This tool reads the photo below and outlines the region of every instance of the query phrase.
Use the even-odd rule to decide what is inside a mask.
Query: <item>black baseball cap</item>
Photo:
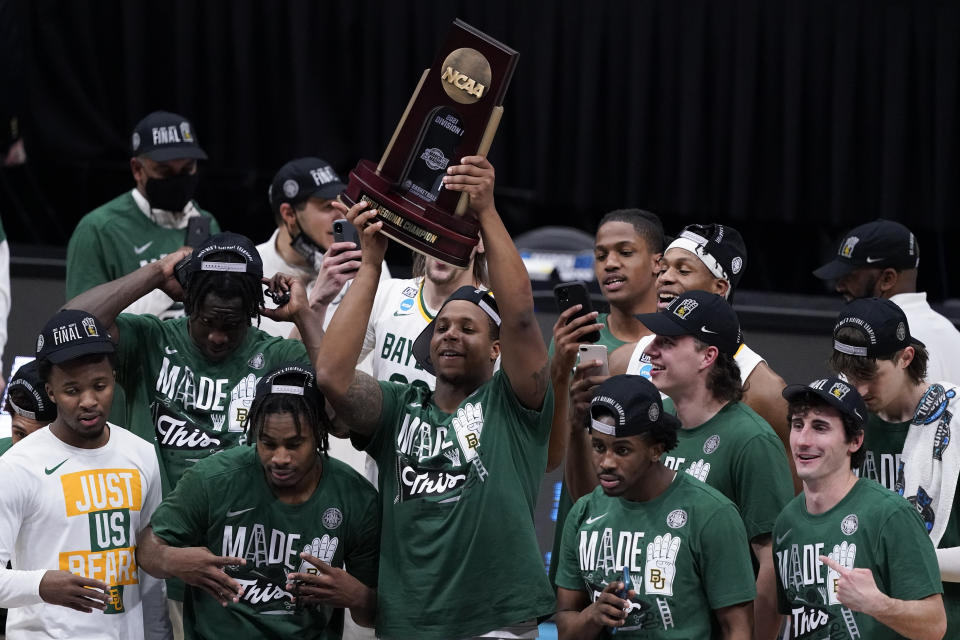
[[[268,198],[274,212],[278,212],[282,203],[296,205],[312,197],[330,200],[336,197],[345,190],[346,186],[329,163],[319,158],[307,157],[293,160],[283,165],[274,177],[268,191]]]
[[[852,418],[860,429],[864,427],[867,411],[864,401],[858,391],[847,382],[836,377],[816,379],[807,385],[797,384],[787,385],[782,392],[782,396],[789,402],[793,402],[808,394],[812,394],[826,401],[827,404],[843,414]]]
[[[39,378],[38,360],[33,360],[19,367],[12,377],[7,388],[7,401],[14,412],[27,419],[48,423],[57,418],[57,407],[47,395],[44,381]],[[14,402],[12,392],[20,387],[26,392],[19,403]]]
[[[316,384],[316,376],[315,371],[312,367],[299,363],[288,363],[279,366],[265,375],[257,382],[254,401],[258,403],[270,395],[281,394],[302,396],[308,401],[316,404],[322,410],[324,406],[324,399]]]
[[[621,437],[639,435],[659,425],[664,425],[676,429],[680,428],[680,421],[674,416],[664,411],[660,392],[651,382],[642,376],[622,374],[609,377],[598,386],[591,401],[590,412],[591,419],[590,428],[606,435]],[[615,425],[611,426],[599,421],[598,417],[605,412],[614,415]]]
[[[850,355],[866,357],[880,357],[890,355],[910,345],[923,346],[923,343],[911,336],[907,319],[901,308],[889,299],[875,298],[862,298],[853,300],[844,306],[837,318],[833,332],[835,350]],[[838,332],[844,328],[852,328],[860,334],[862,345],[852,345],[836,339]]]
[[[812,272],[816,277],[823,280],[833,280],[843,277],[855,269],[863,267],[891,267],[897,269],[910,269],[917,268],[919,263],[919,250],[914,234],[903,225],[895,221],[879,219],[856,227],[845,235],[834,259]]]
[[[667,248],[679,248],[684,249],[697,256],[714,276],[727,281],[731,291],[736,288],[744,273],[747,261],[747,251],[742,237],[736,229],[722,224],[692,224],[686,226]]]
[[[163,162],[178,159],[194,159],[207,160],[207,155],[199,145],[191,123],[181,115],[165,111],[155,111],[143,118],[135,127],[131,137],[131,151],[134,156],[145,156],[157,162]]]
[[[45,325],[37,338],[36,353],[37,360],[45,360],[53,364],[58,364],[84,356],[94,354],[110,354],[115,352],[115,346],[107,330],[97,318],[86,311],[74,309],[64,309],[55,314]]]
[[[202,271],[215,271],[241,273],[248,274],[260,281],[263,276],[263,266],[262,259],[255,245],[250,239],[243,235],[230,232],[223,232],[209,237],[194,250],[186,267],[186,273],[188,277],[194,273]],[[207,256],[219,253],[231,253],[242,258],[243,262],[224,262],[208,259]]]
[[[641,314],[634,316],[656,335],[671,336],[691,335],[707,344],[715,346],[722,352],[734,356],[742,341],[739,322],[736,314],[727,302],[721,296],[701,290],[693,290],[685,292],[676,298],[662,312]]]
[[[447,304],[456,300],[465,300],[473,303],[480,307],[495,323],[499,327],[501,323],[498,307],[490,290],[476,288],[466,285],[457,289],[446,299],[434,319],[422,331],[416,339],[413,346],[413,355],[422,368],[434,376],[436,372],[430,358],[430,344],[435,327],[436,318]]]

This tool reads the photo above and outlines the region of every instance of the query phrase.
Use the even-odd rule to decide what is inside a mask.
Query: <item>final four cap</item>
[[[900,307],[890,300],[878,298],[860,298],[852,301],[845,305],[838,316],[833,332],[835,350],[849,355],[867,357],[880,357],[890,355],[910,345],[923,346],[923,343],[911,336],[906,316]],[[857,340],[838,340],[839,331],[845,328],[853,329],[859,335]]]
[[[664,425],[676,429],[680,427],[680,422],[676,417],[664,411],[659,390],[646,378],[636,375],[615,375],[602,382],[597,388],[591,403],[590,412],[591,418],[590,429],[610,436],[619,437],[639,435],[659,425]],[[615,424],[612,426],[598,420],[603,413],[613,414]]]
[[[697,256],[714,276],[729,282],[731,291],[735,288],[741,279],[746,267],[747,255],[745,244],[739,232],[731,227],[720,224],[693,224],[685,227],[681,232],[670,244],[667,249],[674,248],[684,249]]]
[[[735,312],[723,298],[715,294],[698,290],[693,290],[685,292],[673,300],[665,310],[655,313],[640,314],[635,317],[657,335],[670,336],[690,335],[709,345],[715,346],[722,352],[732,356],[742,343],[739,322]]]
[[[826,281],[840,278],[860,267],[891,267],[897,269],[908,269],[917,268],[919,263],[919,250],[914,234],[902,224],[889,220],[880,219],[859,226],[847,233],[840,244],[836,258],[812,272],[816,277]]]
[[[36,360],[46,360],[53,364],[58,364],[84,356],[94,354],[109,354],[115,352],[115,347],[107,330],[93,315],[83,310],[67,309],[58,312],[47,322],[37,339],[36,352]]]
[[[39,377],[38,362],[34,360],[19,367],[10,380],[8,387],[7,400],[12,410],[19,415],[29,419],[47,423],[53,421],[57,416],[57,407],[47,395],[44,382]],[[14,394],[21,398],[20,402],[14,402]],[[16,389],[22,389],[24,393],[17,393]]]
[[[323,397],[316,385],[316,375],[314,369],[310,366],[298,363],[286,363],[274,369],[262,377],[257,383],[255,391],[255,402],[260,402],[269,395],[281,394],[298,396],[302,396],[310,402],[317,403],[323,409]]]
[[[311,197],[315,197],[329,200],[334,198],[347,188],[329,163],[321,159],[313,157],[306,157],[293,160],[283,165],[274,177],[268,191],[268,198],[275,213],[283,202],[294,205],[305,201]]]
[[[444,302],[434,319],[422,331],[416,339],[413,346],[413,355],[422,368],[434,376],[436,373],[430,358],[430,344],[435,328],[436,318],[447,304],[456,300],[464,300],[474,303],[483,310],[485,314],[493,320],[499,328],[501,321],[498,308],[491,291],[483,289],[478,289],[471,286],[462,286],[450,295]]]
[[[781,395],[789,402],[793,402],[808,394],[812,394],[824,400],[831,406],[840,412],[852,418],[861,430],[866,422],[867,410],[865,404],[857,390],[847,382],[835,377],[829,377],[812,381],[809,385],[795,384],[786,386]]]
[[[180,115],[165,111],[156,111],[149,114],[135,126],[131,139],[131,151],[134,156],[145,156],[157,162],[163,162],[178,159],[207,159],[207,155],[198,144],[194,130],[189,120]]]
[[[263,266],[262,259],[255,245],[250,239],[243,235],[230,232],[224,232],[211,236],[197,247],[191,255],[187,270],[190,275],[199,271],[217,271],[249,274],[256,278],[259,282],[263,275]],[[230,253],[242,258],[242,262],[225,262],[208,257],[219,253]]]

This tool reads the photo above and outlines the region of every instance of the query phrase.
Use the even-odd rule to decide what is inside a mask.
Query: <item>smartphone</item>
[[[184,242],[185,246],[196,248],[200,246],[210,235],[210,218],[203,215],[197,215],[189,219]]]
[[[592,375],[600,375],[609,376],[609,371],[607,349],[606,345],[586,344],[581,344],[579,347],[579,358],[578,362],[591,362],[599,359],[602,363],[599,372],[598,374],[595,369]]]
[[[581,309],[571,319],[591,313],[593,310],[587,286],[584,282],[580,281],[560,283],[554,287],[554,294],[558,308],[561,313],[573,306],[577,304],[583,305]],[[600,335],[599,331],[595,331],[581,338],[584,342],[595,343],[600,339]]]
[[[335,242],[353,242],[358,249],[360,246],[360,238],[357,229],[345,219],[338,219],[333,222],[333,232]]]

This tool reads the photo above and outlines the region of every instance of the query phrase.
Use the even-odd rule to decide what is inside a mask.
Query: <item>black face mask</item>
[[[193,196],[198,182],[199,173],[182,174],[164,178],[148,178],[145,187],[146,196],[151,208],[174,212],[181,212]]]
[[[314,270],[319,273],[322,265],[324,252],[323,248],[301,230],[291,241],[292,248],[306,260],[308,264],[312,266]]]

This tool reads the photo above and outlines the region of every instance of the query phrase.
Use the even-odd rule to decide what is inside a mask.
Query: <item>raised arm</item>
[[[532,289],[526,268],[494,205],[493,192],[495,174],[493,166],[482,156],[466,156],[459,165],[449,167],[444,178],[444,188],[469,194],[471,209],[479,220],[488,263],[491,289],[496,299],[500,314],[501,368],[505,371],[520,402],[529,408],[540,408],[549,382],[547,352],[534,312]]]
[[[183,300],[183,290],[174,276],[174,266],[193,249],[184,247],[159,260],[148,264],[116,280],[99,285],[80,294],[68,301],[63,308],[84,310],[96,316],[107,328],[116,343],[120,340],[115,322],[118,315],[128,306],[141,297],[156,289],[160,289],[175,300]]]
[[[384,254],[388,243],[387,237],[379,233],[383,223],[375,221],[376,212],[363,201],[348,209],[339,203],[334,203],[356,227],[362,230],[362,261],[352,283],[327,328],[324,340],[322,328],[315,323],[305,326],[298,322],[298,327],[317,372],[317,384],[336,412],[338,419],[350,425],[352,431],[368,435],[374,431],[379,421],[382,408],[382,393],[376,380],[370,376],[355,370],[365,335],[380,276]]]

